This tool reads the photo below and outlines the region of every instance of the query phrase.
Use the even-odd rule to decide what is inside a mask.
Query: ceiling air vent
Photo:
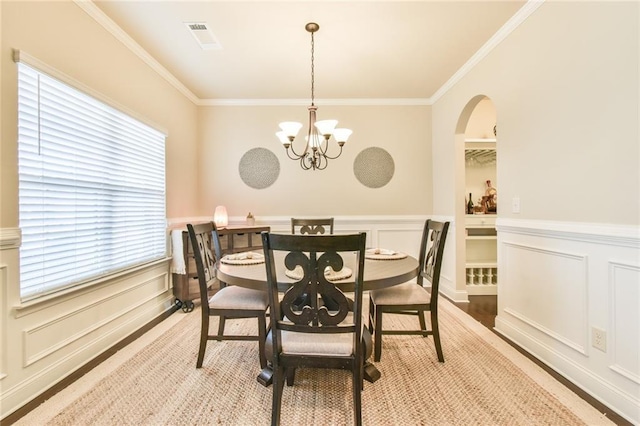
[[[221,49],[221,46],[217,39],[206,23],[200,22],[192,22],[190,23],[184,23],[188,28],[203,50]]]

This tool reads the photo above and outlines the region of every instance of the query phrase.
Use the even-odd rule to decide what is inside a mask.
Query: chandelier
[[[305,170],[322,170],[327,167],[329,159],[336,159],[341,155],[343,146],[352,133],[351,129],[335,128],[338,120],[326,120],[316,121],[316,114],[317,108],[314,102],[314,93],[315,89],[314,80],[314,33],[319,30],[319,25],[315,23],[307,23],[305,28],[311,35],[311,104],[308,108],[309,114],[309,122],[304,150],[299,154],[294,150],[293,143],[299,131],[302,127],[302,123],[294,122],[283,122],[279,124],[280,130],[276,135],[284,147],[289,158],[295,160],[299,160],[301,167]],[[339,147],[339,152],[334,156],[328,155],[329,143],[332,135]]]

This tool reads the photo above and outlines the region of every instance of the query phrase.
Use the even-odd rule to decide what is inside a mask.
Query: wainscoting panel
[[[103,277],[94,284],[22,303],[19,298],[19,284],[17,246],[5,243],[2,247],[2,260],[8,264],[0,266],[0,307],[2,336],[0,351],[0,368],[3,375],[0,397],[0,419],[5,417],[119,342],[173,307],[169,275],[169,260],[162,260],[109,278]]]
[[[498,266],[502,274],[498,290],[498,314],[495,327],[496,331],[511,340],[634,424],[640,423],[640,227],[634,226],[498,219]],[[604,345],[595,343],[593,332],[604,333]]]
[[[503,261],[500,269],[503,279],[509,282],[517,282],[519,286],[505,286],[504,292],[500,292],[502,311],[514,317],[569,347],[585,355],[588,342],[587,317],[587,258],[583,255],[512,243],[504,241],[503,246]]]
[[[612,362],[611,369],[617,373],[640,385],[640,334],[640,266],[614,262],[609,263],[612,302],[611,311],[612,315],[611,324],[611,358]]]
[[[394,250],[404,252],[414,257],[419,256],[419,250],[421,239],[422,229],[388,229],[378,231],[376,246],[380,248],[390,248]]]
[[[168,289],[168,274],[164,273],[118,291],[101,300],[95,300],[80,306],[71,306],[72,310],[48,319],[41,323],[23,330],[24,353],[23,368],[28,366],[59,351],[70,352],[92,345],[96,340],[103,338],[105,333],[110,329],[120,327],[121,323],[127,321],[127,314],[166,293]]]

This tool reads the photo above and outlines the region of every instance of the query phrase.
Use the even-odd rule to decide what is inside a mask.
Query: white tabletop
[[[406,282],[417,276],[418,268],[418,260],[408,255],[406,258],[393,260],[375,260],[365,259],[364,276],[365,290],[370,290],[388,287]],[[218,279],[228,284],[262,290],[266,290],[266,271],[264,263],[249,265],[232,265],[224,263],[218,261],[216,265]],[[277,275],[282,292],[286,289],[295,281],[285,275],[285,269],[283,259],[285,253],[279,252],[276,255]],[[353,277],[333,282],[344,292],[353,291],[354,284]],[[347,254],[343,256],[345,266],[354,269],[356,259],[355,254]]]

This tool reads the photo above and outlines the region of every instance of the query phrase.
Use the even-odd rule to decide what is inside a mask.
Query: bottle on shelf
[[[472,199],[472,193],[469,193],[469,200],[468,198],[466,213],[469,214],[473,214],[473,209],[474,205]]]

